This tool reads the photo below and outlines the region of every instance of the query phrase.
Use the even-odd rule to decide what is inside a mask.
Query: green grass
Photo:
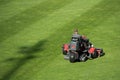
[[[61,0],[29,0],[29,2],[24,0],[0,0],[0,57],[0,80],[119,80],[120,69],[119,68],[120,64],[119,60],[120,60],[119,56],[120,56],[119,52],[120,46],[119,41],[120,43],[120,26],[119,28],[120,22],[120,1],[118,0]],[[69,43],[72,33],[75,28],[78,28],[80,33],[86,35],[95,46],[103,48],[106,54],[105,56],[93,60],[89,60],[83,64],[78,62],[73,64],[68,61],[64,60],[61,50],[61,46],[65,43]]]

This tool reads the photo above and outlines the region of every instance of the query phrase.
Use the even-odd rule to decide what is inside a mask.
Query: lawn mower
[[[72,35],[71,41],[69,44],[63,44],[62,50],[64,57],[64,59],[68,60],[72,63],[77,61],[84,62],[88,59],[93,59],[104,55],[103,49],[98,48],[94,48],[92,44],[91,43],[90,44],[88,39],[87,38],[86,43],[89,43],[88,46],[90,47],[86,49],[84,45],[84,41],[83,43],[81,39],[79,38],[81,37],[73,36]]]

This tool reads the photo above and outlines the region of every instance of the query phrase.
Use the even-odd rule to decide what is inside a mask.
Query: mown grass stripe
[[[35,0],[37,1],[29,0],[30,1],[24,0],[9,0],[8,2],[5,0],[0,1],[2,2],[6,2],[6,4],[3,3],[3,5],[0,5],[0,23],[2,20],[2,22],[9,19],[9,18],[14,16],[20,13],[25,11],[26,9],[30,9],[31,7],[39,5],[41,2],[46,1],[44,0]],[[10,1],[10,2],[9,3],[9,1]],[[2,3],[1,2],[1,4],[2,4]]]
[[[97,5],[90,9],[90,10],[79,17],[70,22],[71,23],[73,23],[69,25],[68,23],[69,28],[70,27],[82,29],[88,28],[92,28],[92,29],[96,27],[106,20],[108,18],[112,16],[114,16],[114,14],[120,11],[120,7],[119,9],[120,5],[119,6],[120,1],[118,0],[113,0],[115,1],[109,0],[104,0],[98,5]]]
[[[5,5],[9,3],[10,2],[12,1],[10,0],[0,0],[0,6],[3,5]]]
[[[49,14],[58,9],[59,9],[64,6],[70,3],[71,1],[72,3],[72,0],[68,0],[64,1],[65,0],[56,1],[52,0],[50,1],[45,1],[36,6],[25,11],[15,16],[14,16],[11,18],[5,21],[1,22],[0,23],[0,31],[1,31],[0,35],[1,39],[0,37],[0,42],[4,40],[10,36],[14,35],[15,34],[21,30],[27,27],[38,20],[42,19],[48,15]]]

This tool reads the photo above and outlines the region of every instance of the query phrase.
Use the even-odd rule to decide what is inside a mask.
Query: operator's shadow
[[[23,57],[15,58],[10,58],[6,60],[5,61],[5,62],[8,61],[10,62],[11,60],[11,62],[14,61],[15,61],[15,65],[12,66],[14,67],[7,72],[6,73],[2,78],[3,79],[0,79],[1,80],[10,80],[12,76],[14,76],[18,69],[27,63],[27,62],[36,58],[40,58],[40,56],[38,56],[34,53],[40,52],[44,50],[43,46],[46,42],[46,40],[41,40],[43,41],[40,41],[34,45],[33,46],[25,47],[27,46],[21,47],[20,46],[20,50],[16,53],[23,54]]]

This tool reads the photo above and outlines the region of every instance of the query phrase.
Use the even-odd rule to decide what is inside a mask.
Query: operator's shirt
[[[75,37],[80,38],[82,36],[78,34],[73,34],[72,37]]]

